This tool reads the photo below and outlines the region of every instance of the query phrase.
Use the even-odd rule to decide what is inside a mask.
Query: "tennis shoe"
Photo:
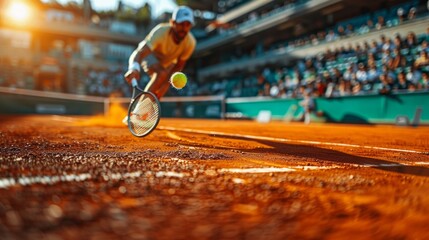
[[[123,124],[127,126],[128,124],[128,116],[125,116],[122,121]]]

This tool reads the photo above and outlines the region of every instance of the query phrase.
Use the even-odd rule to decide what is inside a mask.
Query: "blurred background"
[[[137,45],[156,24],[168,21],[174,8],[178,5],[189,5],[194,11],[196,24],[192,31],[197,40],[197,47],[184,72],[189,76],[189,84],[182,91],[170,90],[168,97],[220,96],[227,100],[245,102],[250,98],[291,101],[308,95],[320,100],[319,109],[329,114],[329,107],[323,110],[324,101],[352,96],[370,96],[389,95],[399,93],[414,94],[418,97],[403,107],[413,109],[405,113],[411,118],[415,112],[416,102],[427,101],[429,64],[429,4],[427,0],[375,0],[371,1],[337,0],[179,0],[138,1],[66,0],[0,0],[0,87],[72,94],[80,96],[114,97],[130,97],[130,89],[122,77],[127,67],[128,57]],[[388,116],[382,116],[384,109],[373,110],[382,112],[366,118],[382,118],[392,121],[401,111],[393,112]],[[243,113],[247,110],[227,106],[225,111]],[[282,116],[291,108],[287,103],[277,115]],[[141,80],[143,84],[148,81],[146,76]],[[247,113],[254,117],[257,113]],[[358,103],[368,105],[372,102]]]

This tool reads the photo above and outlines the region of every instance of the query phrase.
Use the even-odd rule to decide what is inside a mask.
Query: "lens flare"
[[[31,11],[30,6],[22,2],[12,2],[8,7],[6,14],[8,17],[8,18],[17,23],[22,23],[28,20],[31,14]]]

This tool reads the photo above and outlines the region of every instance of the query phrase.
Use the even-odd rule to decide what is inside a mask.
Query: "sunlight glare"
[[[22,2],[12,2],[9,6],[7,10],[7,16],[12,20],[15,22],[20,23],[25,22],[30,17],[31,13],[30,7],[26,4]]]

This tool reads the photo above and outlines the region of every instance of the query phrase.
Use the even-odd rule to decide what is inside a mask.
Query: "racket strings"
[[[136,98],[131,107],[129,123],[130,123],[130,128],[133,133],[137,135],[144,135],[152,130],[156,125],[159,117],[160,111],[159,106],[156,101],[151,95],[147,95],[143,94],[137,100]]]

